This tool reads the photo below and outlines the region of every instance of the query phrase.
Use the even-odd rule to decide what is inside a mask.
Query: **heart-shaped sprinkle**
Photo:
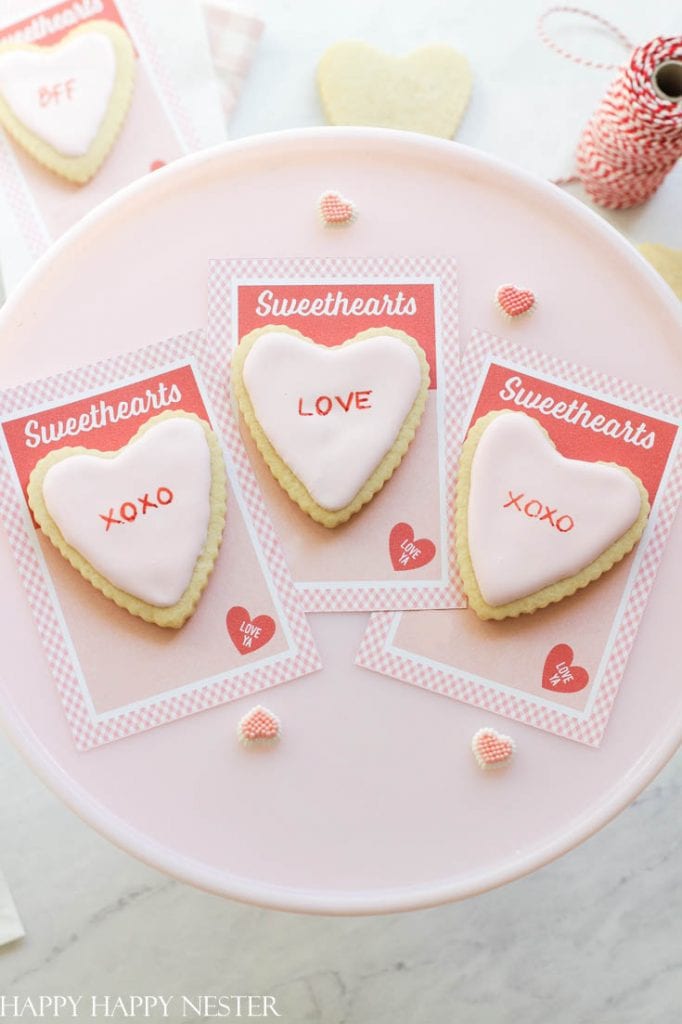
[[[247,609],[241,606],[233,606],[228,612],[226,618],[226,628],[231,639],[239,654],[244,655],[254,652],[268,643],[275,633],[276,627],[274,619],[270,616],[265,614],[256,616],[252,619]]]
[[[573,663],[574,653],[572,648],[567,644],[559,643],[552,648],[547,656],[544,666],[542,684],[543,688],[556,692],[565,693],[578,692],[586,687],[589,681],[589,675],[586,669]]]
[[[325,225],[335,227],[350,225],[357,218],[357,210],[353,202],[334,191],[327,191],[320,197],[318,205],[321,218]]]
[[[274,741],[280,738],[281,732],[280,722],[277,716],[267,708],[257,705],[250,710],[240,721],[238,727],[238,738],[245,745],[250,745],[257,742]]]
[[[432,561],[436,553],[436,546],[430,539],[424,538],[415,539],[413,529],[410,524],[402,522],[395,525],[390,532],[389,541],[389,549],[393,570],[402,571],[421,567]]]
[[[521,289],[509,284],[499,286],[496,292],[495,299],[497,305],[504,315],[511,319],[518,317],[532,310],[536,303],[535,294],[529,289]]]
[[[502,734],[491,728],[482,728],[473,736],[471,745],[473,753],[480,768],[484,770],[501,767],[510,761],[515,751],[514,741],[508,736]]]

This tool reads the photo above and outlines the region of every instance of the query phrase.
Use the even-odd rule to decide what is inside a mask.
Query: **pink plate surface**
[[[676,645],[682,596],[682,527],[677,522],[601,749],[592,750],[356,668],[353,659],[367,616],[314,616],[313,627],[326,667],[323,672],[268,692],[262,700],[282,719],[284,736],[278,750],[251,758],[235,740],[235,725],[251,704],[243,700],[82,755],[75,751],[4,533],[0,534],[0,703],[9,731],[37,771],[85,819],[127,850],[178,877],[225,895],[287,909],[347,913],[407,909],[473,894],[521,875],[573,847],[624,807],[666,762],[682,736],[682,694]],[[125,351],[205,324],[207,259],[218,256],[454,254],[459,261],[461,333],[465,340],[474,325],[497,333],[504,329],[492,300],[497,285],[509,281],[533,288],[552,320],[531,317],[512,326],[517,341],[659,389],[678,392],[682,384],[679,309],[673,296],[617,233],[561,191],[457,145],[415,136],[358,129],[318,129],[249,139],[189,158],[136,184],[101,208],[52,250],[8,303],[0,318],[0,386],[8,385]],[[489,723],[515,736],[517,761],[503,777],[478,771],[468,748],[473,733]],[[328,188],[353,198],[360,216],[349,230],[323,230],[317,219],[316,200]]]

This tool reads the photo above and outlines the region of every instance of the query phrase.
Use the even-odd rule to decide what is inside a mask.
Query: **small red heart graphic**
[[[559,643],[553,647],[545,660],[542,683],[543,688],[556,692],[565,693],[577,692],[585,688],[589,681],[589,675],[584,667],[573,665],[574,651],[568,644]]]
[[[155,160],[150,163],[149,170],[151,172],[158,170],[166,166],[166,162],[162,160]]]
[[[482,728],[472,737],[472,750],[480,768],[487,769],[504,766],[511,759],[515,751],[514,741],[508,736],[502,734],[491,728]]]
[[[280,733],[280,722],[276,715],[265,707],[258,705],[253,708],[240,720],[238,728],[238,735],[241,742],[247,745],[259,741],[279,739]]]
[[[511,318],[517,317],[531,310],[534,306],[536,301],[534,293],[528,289],[519,289],[512,285],[502,285],[497,290],[495,297],[497,305],[505,315]]]
[[[352,223],[355,219],[357,215],[356,207],[353,202],[345,198],[338,193],[333,191],[327,191],[321,196],[319,202],[319,208],[320,214],[325,224],[332,226],[338,226]]]
[[[389,538],[389,551],[394,571],[401,571],[419,568],[427,564],[436,556],[436,546],[432,541],[426,538],[415,539],[413,528],[407,523],[402,522],[395,525],[391,530]]]
[[[226,628],[235,647],[242,656],[251,653],[266,645],[274,635],[276,628],[275,620],[268,615],[259,615],[252,619],[247,609],[241,606],[234,606],[228,612],[226,618]]]

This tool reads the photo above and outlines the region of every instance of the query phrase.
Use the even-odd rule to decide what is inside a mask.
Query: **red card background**
[[[628,468],[641,479],[648,491],[652,503],[655,498],[677,430],[675,425],[631,409],[626,405],[618,405],[589,396],[580,391],[552,383],[527,373],[493,363],[490,366],[469,426],[480,417],[493,410],[508,409],[524,412],[536,419],[548,433],[559,451],[566,457],[591,461],[613,462]],[[608,419],[630,420],[635,428],[642,422],[647,423],[647,431],[655,431],[656,439],[653,447],[646,449],[552,417],[501,399],[500,395],[510,377],[520,377],[522,387],[559,402],[586,401],[593,415],[601,414]]]
[[[306,284],[284,285],[276,284],[239,285],[238,328],[240,338],[255,329],[275,324],[285,325],[299,331],[319,344],[337,345],[369,328],[386,327],[404,331],[415,339],[425,351],[430,370],[430,388],[436,388],[434,289],[432,284],[334,284],[312,285]],[[380,299],[386,294],[394,301],[400,291],[406,300],[415,298],[416,310],[415,315],[379,316],[297,316],[264,318],[256,313],[259,295],[266,289],[272,292],[276,299],[323,299],[330,292],[342,291],[351,303],[354,298],[368,299],[372,297]]]

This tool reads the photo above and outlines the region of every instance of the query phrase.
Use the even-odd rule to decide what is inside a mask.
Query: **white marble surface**
[[[117,850],[70,813],[37,780],[5,740],[0,745],[2,864],[23,915],[28,937],[0,951],[0,992],[34,997],[44,993],[160,993],[164,996],[213,992],[274,994],[283,1020],[297,1024],[511,1024],[678,1024],[682,985],[680,916],[682,912],[682,758],[678,756],[629,810],[582,847],[526,879],[472,900],[419,913],[360,919],[315,918],[270,912],[223,901],[173,882]]]
[[[142,994],[271,993],[285,1022],[336,1024],[542,1024],[677,1024],[682,1002],[682,758],[678,756],[630,809],[584,846],[525,880],[465,903],[395,917],[338,920],[277,914],[223,901],[177,884],[118,851],[65,809],[34,776],[4,739],[0,738],[0,861],[22,916],[28,937],[0,950],[0,993],[36,998],[42,994]],[[353,34],[400,50],[462,25],[484,53],[484,34],[495,30],[491,0],[450,6],[439,0],[346,0],[330,18],[331,7],[314,0],[265,0],[251,4],[269,22],[262,53],[233,127],[233,135],[319,121],[312,83],[314,59],[331,40]],[[646,209],[614,220],[630,237],[682,247],[680,169]],[[596,0],[592,6],[626,26],[643,9],[633,1]],[[512,6],[517,20],[526,14],[531,26],[540,5],[536,0],[519,0]]]

